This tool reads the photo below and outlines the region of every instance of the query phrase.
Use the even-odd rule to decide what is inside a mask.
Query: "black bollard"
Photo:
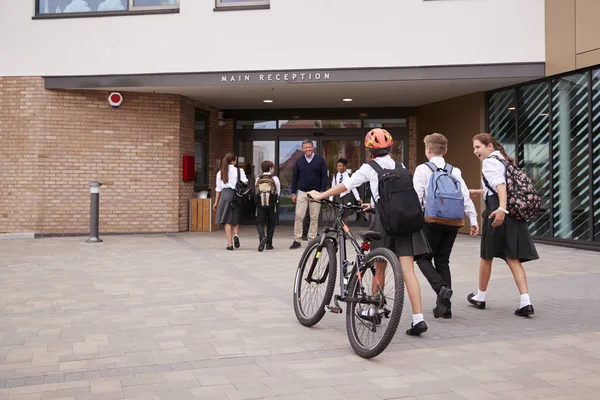
[[[103,241],[99,237],[99,189],[102,183],[98,182],[89,182],[90,190],[90,237],[86,241],[86,243],[99,243]]]

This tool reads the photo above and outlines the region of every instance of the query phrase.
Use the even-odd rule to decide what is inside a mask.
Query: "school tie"
[[[342,183],[343,179],[343,174],[340,174],[339,179],[339,183]]]

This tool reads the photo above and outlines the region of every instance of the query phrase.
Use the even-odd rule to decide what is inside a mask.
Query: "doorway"
[[[327,188],[331,188],[332,178],[337,171],[337,161],[341,158],[348,159],[348,169],[351,174],[359,168],[368,159],[369,155],[363,144],[365,129],[328,129],[324,130],[294,129],[285,130],[265,129],[236,131],[235,142],[240,166],[244,168],[252,188],[255,180],[262,172],[259,164],[265,160],[275,161],[275,173],[281,181],[281,192],[278,217],[278,225],[293,225],[295,217],[295,205],[291,200],[292,172],[296,160],[304,155],[302,151],[302,140],[308,138],[312,139],[315,149],[315,153],[325,158],[328,170],[328,183]],[[391,155],[397,161],[405,164],[408,159],[408,134],[407,129],[387,129],[395,139]],[[251,204],[243,213],[242,224],[255,224],[255,207]],[[371,195],[367,183],[357,189],[362,201],[368,201]],[[322,207],[320,224],[332,218],[327,207]],[[366,221],[355,215],[348,219],[354,225],[367,225]]]

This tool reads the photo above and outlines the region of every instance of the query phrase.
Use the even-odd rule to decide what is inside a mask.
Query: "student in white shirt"
[[[217,212],[216,218],[218,224],[223,224],[228,243],[227,250],[232,250],[240,247],[240,242],[238,234],[241,211],[240,206],[235,203],[235,189],[238,179],[238,172],[240,175],[240,180],[244,183],[248,183],[248,180],[243,169],[235,166],[237,162],[237,157],[231,153],[227,153],[221,163],[221,168],[216,177],[216,194],[215,203],[213,207]]]
[[[258,192],[260,195],[260,188],[258,184],[260,178],[267,177],[261,180],[270,190],[276,189],[276,195],[266,196],[264,200],[269,202],[269,206],[261,206],[261,198],[257,195],[256,214],[257,229],[259,236],[259,242],[258,251],[261,252],[266,249],[273,250],[273,238],[276,222],[276,208],[277,200],[281,192],[281,185],[278,177],[272,175],[274,171],[274,165],[272,161],[266,160],[261,163],[262,174],[256,178],[255,184]],[[264,229],[265,224],[267,228],[266,236]]]
[[[432,253],[417,257],[417,264],[437,295],[436,306],[433,311],[434,317],[448,319],[452,317],[450,299],[453,293],[451,286],[450,257],[457,234],[460,227],[438,223],[426,222],[423,230],[432,249]],[[425,153],[428,160],[438,168],[445,169],[447,164],[443,156],[447,153],[448,141],[444,134],[434,133],[424,137]],[[468,188],[462,177],[461,170],[453,166],[451,173],[459,182],[464,201],[464,213],[468,216],[470,223],[470,235],[475,237],[478,233],[477,214],[473,202],[470,198]],[[415,190],[424,209],[426,203],[428,187],[434,171],[426,164],[421,164],[416,168],[413,179]]]
[[[348,161],[344,158],[340,158],[337,163],[337,170],[338,172],[334,174],[331,185],[332,188],[337,185],[351,178],[347,168]],[[353,190],[348,190],[338,195],[330,197],[330,200],[343,204],[354,203],[352,200],[352,194],[354,197],[354,199],[358,204],[362,204],[362,201],[356,188],[351,189]],[[353,213],[352,211],[345,211],[344,217],[344,221],[347,225],[349,215]]]
[[[480,133],[473,138],[473,147],[475,156],[482,161],[482,189],[476,189],[470,190],[471,196],[484,195],[486,207],[482,217],[482,230],[479,275],[479,286],[477,294],[470,293],[467,298],[470,303],[477,308],[485,310],[487,287],[491,276],[492,262],[495,257],[504,259],[512,273],[520,294],[520,305],[514,314],[518,316],[528,316],[535,313],[529,297],[527,279],[522,263],[528,261],[535,260],[539,258],[526,221],[518,221],[508,214],[507,207],[506,167],[503,160],[515,165],[515,160],[507,155],[503,146],[499,143],[488,133]]]
[[[381,240],[371,242],[371,249],[382,247],[388,248],[398,256],[402,267],[406,287],[413,311],[413,321],[406,334],[414,336],[418,336],[427,331],[427,326],[422,315],[420,287],[414,271],[414,257],[432,251],[422,231],[406,235],[391,237],[385,232],[375,205],[379,197],[378,189],[379,177],[377,172],[366,162],[347,180],[322,193],[313,190],[310,193],[313,199],[318,200],[337,195],[357,187],[364,183],[369,182],[372,195],[371,204],[362,204],[365,209],[374,208],[376,213],[369,229],[379,232],[382,236]],[[396,163],[389,154],[393,143],[393,138],[386,130],[377,128],[367,133],[364,142],[376,163],[384,169],[396,169]],[[382,282],[382,287],[385,281],[386,262],[375,262],[377,281]],[[371,314],[359,315],[359,318],[368,319]]]

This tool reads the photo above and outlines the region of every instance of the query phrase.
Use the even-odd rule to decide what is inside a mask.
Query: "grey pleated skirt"
[[[491,227],[492,220],[488,216],[499,207],[499,200],[497,196],[488,196],[485,201],[486,205],[486,209],[483,213],[482,218],[482,233],[481,240],[480,257],[487,260],[498,258],[504,259],[508,258],[513,259],[518,259],[521,263],[538,259],[539,257],[533,241],[526,221],[518,221],[506,214],[503,224],[497,227]]]
[[[235,204],[235,191],[230,188],[224,188],[221,193],[217,210],[216,219],[218,224],[231,224],[235,225],[239,224],[241,213],[241,209],[239,205]]]
[[[411,234],[393,237],[388,235],[387,234],[380,219],[380,214],[376,213],[373,217],[369,229],[378,232],[382,234],[382,240],[371,242],[371,249],[375,249],[379,247],[384,247],[393,251],[398,257],[403,256],[416,256],[424,254],[428,254],[432,252],[430,245],[422,230]]]

